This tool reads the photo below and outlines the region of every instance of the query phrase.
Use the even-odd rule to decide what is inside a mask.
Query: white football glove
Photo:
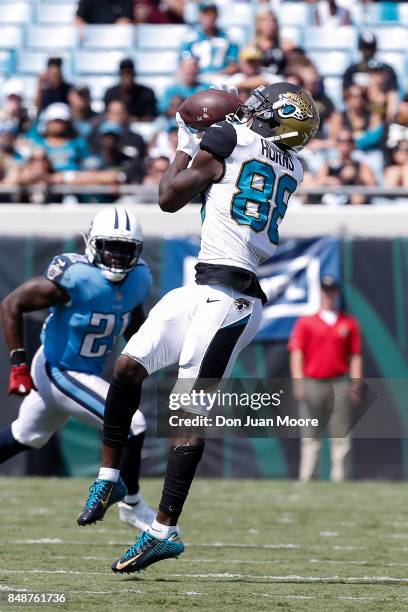
[[[178,139],[177,150],[184,152],[192,158],[198,151],[202,135],[202,132],[193,133],[191,132],[179,113],[177,112],[175,117],[178,125]]]
[[[228,85],[224,83],[225,84],[216,85],[212,85],[208,88],[218,90],[225,91],[233,95],[238,96],[238,91],[237,87],[233,86],[228,86]]]

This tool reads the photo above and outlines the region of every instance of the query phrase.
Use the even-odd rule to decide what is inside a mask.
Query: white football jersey
[[[224,159],[225,173],[219,182],[211,184],[205,193],[202,214],[203,221],[199,261],[211,264],[219,264],[240,267],[256,273],[260,262],[272,256],[277,246],[279,239],[278,228],[285,214],[289,199],[303,178],[303,169],[295,152],[279,149],[276,145],[244,126],[224,122],[211,126],[204,134],[201,147]]]

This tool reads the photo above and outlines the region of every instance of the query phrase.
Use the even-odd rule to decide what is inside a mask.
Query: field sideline
[[[3,478],[0,483],[0,610],[40,610],[41,606],[11,606],[3,604],[7,590],[64,591],[69,594],[69,604],[55,609],[86,610],[127,610],[131,609],[173,611],[199,609],[257,610],[364,611],[406,610],[408,606],[408,530],[406,485],[402,483],[363,483],[331,484],[323,482],[305,485],[284,481],[196,480],[181,524],[187,551],[180,559],[165,561],[131,577],[115,576],[110,569],[110,564],[133,540],[132,529],[119,522],[116,509],[111,509],[103,522],[91,527],[80,528],[74,523],[90,483],[82,479]],[[161,479],[151,479],[142,483],[145,496],[153,505],[161,492]]]

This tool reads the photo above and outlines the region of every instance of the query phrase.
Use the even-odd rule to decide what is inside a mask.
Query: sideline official
[[[346,463],[351,445],[349,435],[353,388],[362,375],[361,340],[360,328],[357,320],[340,309],[340,288],[337,280],[331,276],[324,276],[321,280],[321,308],[315,315],[300,317],[295,324],[289,343],[291,373],[295,398],[299,401],[300,416],[306,418],[318,418],[320,423],[329,425],[331,456],[331,481],[343,481],[347,476]],[[321,449],[321,430],[315,431],[309,429],[301,432],[301,452],[299,476],[300,481],[308,481],[316,475]]]

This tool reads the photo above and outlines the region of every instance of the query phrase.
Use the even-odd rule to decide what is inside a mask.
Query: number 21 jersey
[[[62,369],[101,375],[107,358],[115,344],[130,322],[132,312],[135,307],[144,303],[150,293],[152,281],[149,269],[141,260],[133,270],[128,273],[123,281],[116,283],[107,280],[97,266],[89,263],[85,256],[74,253],[55,256],[45,272],[45,277],[60,286],[69,295],[69,302],[51,307],[51,313],[44,325],[41,337],[46,359],[51,365]]]
[[[224,121],[207,129],[201,141],[200,148],[211,153],[224,162],[224,173],[218,182],[212,183],[203,195],[201,247],[198,260],[210,264],[219,264],[240,267],[256,273],[260,262],[272,256],[279,242],[278,228],[286,212],[290,196],[294,193],[303,177],[303,169],[297,155],[292,151],[282,149],[245,126]]]

